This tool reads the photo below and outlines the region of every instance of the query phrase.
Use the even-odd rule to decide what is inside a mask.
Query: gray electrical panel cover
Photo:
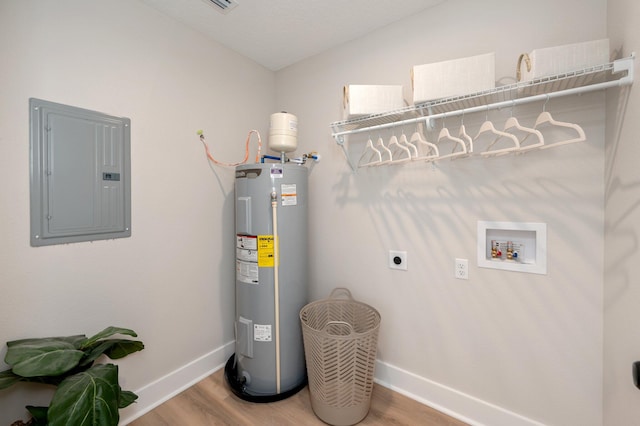
[[[31,246],[38,246],[128,237],[131,235],[130,137],[130,122],[128,118],[111,116],[102,113],[33,98],[29,100],[30,118],[30,182]]]

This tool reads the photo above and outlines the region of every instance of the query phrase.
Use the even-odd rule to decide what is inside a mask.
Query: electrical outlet
[[[388,264],[390,269],[407,270],[407,251],[400,251],[390,250],[389,255]]]
[[[462,259],[456,258],[455,261],[455,269],[454,273],[456,277],[454,278],[467,280],[468,278],[468,259]]]

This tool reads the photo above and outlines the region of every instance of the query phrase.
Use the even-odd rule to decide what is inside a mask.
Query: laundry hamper
[[[342,288],[335,288],[327,299],[316,301],[304,306],[300,312],[311,403],[313,411],[320,419],[329,424],[339,426],[353,425],[366,417],[370,407],[378,334],[381,318],[377,310],[366,304],[354,300],[349,290]],[[339,293],[343,293],[347,298],[339,298]]]

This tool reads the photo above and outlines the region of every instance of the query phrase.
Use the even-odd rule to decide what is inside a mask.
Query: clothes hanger
[[[454,142],[455,144],[452,150],[451,154],[448,154],[440,156],[439,159],[451,158],[467,154],[467,149],[465,143],[462,138],[452,136],[449,131],[444,125],[446,117],[446,115],[443,119],[443,126],[439,134],[438,139],[438,143],[447,140]],[[456,147],[460,146],[461,151],[456,151]]]
[[[460,129],[459,127],[458,136],[461,140],[462,139],[465,144],[467,154],[466,156],[472,155],[473,151],[473,140],[470,135],[469,136],[467,132],[464,123],[464,112],[462,115]]]
[[[376,143],[376,147],[378,147],[381,154],[382,160],[376,165],[382,165],[387,164],[391,162],[393,158],[391,150],[385,146],[382,137],[379,137]]]
[[[373,142],[369,136],[365,148],[358,162],[358,168],[376,165],[382,162],[382,154],[378,149],[374,147]]]
[[[439,151],[437,145],[427,141],[420,132],[416,130],[411,137],[410,140],[416,147],[425,146],[424,155],[419,155],[413,159],[415,160],[419,160],[434,161],[438,159],[439,155]],[[420,150],[417,151],[420,152]]]
[[[486,151],[479,153],[483,156],[493,156],[500,155],[519,150],[520,146],[519,141],[513,134],[502,131],[496,129],[494,125],[488,118],[488,109],[487,111],[487,117],[485,121],[481,126],[477,134],[474,139],[476,142],[482,134],[488,133],[493,134],[495,138],[488,146]],[[503,138],[512,141],[514,146],[491,150],[490,148]]]
[[[388,148],[391,152],[391,163],[399,163],[411,160],[411,151],[405,146],[399,144],[398,138],[393,134],[388,144]]]
[[[536,129],[540,126],[547,124],[553,126],[574,130],[576,133],[576,137],[565,140],[552,143],[540,147],[540,149],[545,149],[558,146],[584,141],[587,139],[583,129],[579,125],[572,123],[558,121],[553,118],[550,113],[546,111],[546,104],[550,98],[547,94],[547,98],[543,106],[543,112],[538,117],[534,125],[534,129]]]
[[[541,132],[537,129],[523,126],[520,124],[516,117],[513,116],[513,107],[512,105],[511,115],[505,123],[504,127],[504,131],[511,133],[515,131],[519,131],[525,133],[525,137],[519,140],[520,148],[519,152],[522,152],[541,147],[544,145],[544,138]],[[531,136],[535,136],[535,140],[533,143],[526,145],[522,144]]]
[[[458,137],[464,141],[467,148],[466,147],[467,154],[472,154],[473,152],[473,140],[472,138],[466,131],[464,124],[461,124],[459,131]]]
[[[524,152],[533,149],[537,148],[541,148],[544,144],[544,138],[542,134],[538,129],[526,127],[521,125],[515,117],[511,117],[505,122],[504,131],[507,132],[511,132],[517,130],[526,133],[525,137],[520,140],[520,147],[519,152]],[[535,136],[535,141],[532,143],[527,145],[523,145],[523,142],[531,136]]]
[[[405,131],[403,131],[400,137],[399,142],[401,145],[407,147],[409,150],[411,159],[414,159],[418,157],[418,150],[416,146],[408,140],[404,132]]]

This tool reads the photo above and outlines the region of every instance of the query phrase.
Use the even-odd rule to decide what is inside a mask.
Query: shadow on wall
[[[616,247],[616,253],[625,253],[625,256],[607,256],[605,267],[605,276],[616,278],[607,280],[608,289],[605,293],[604,306],[605,310],[624,297],[631,283],[631,267],[626,264],[634,261],[635,257],[629,255],[638,253],[639,245],[639,238],[636,232],[637,227],[629,221],[640,207],[640,180],[626,182],[618,176],[613,174],[614,167],[619,157],[620,142],[631,88],[627,87],[616,93],[617,102],[614,127],[608,131],[607,138],[609,146],[606,168],[605,206],[616,205],[616,209],[608,209],[605,224],[605,233]]]
[[[589,205],[602,187],[592,188],[587,183],[593,179],[591,167],[597,159],[592,153],[601,140],[597,139],[593,144],[589,142],[555,150],[532,151],[524,155],[513,155],[491,158],[474,157],[430,163],[419,161],[401,164],[359,168],[356,172],[345,171],[333,187],[339,207],[352,206],[364,209],[374,225],[380,241],[386,244],[398,235],[413,235],[424,240],[437,240],[446,235],[460,235],[475,239],[476,221],[482,218],[514,218],[518,220],[549,217],[566,223],[564,237],[573,237],[566,234],[571,228],[572,217],[579,217],[591,227],[601,227],[601,217],[594,214],[590,216],[584,212],[592,210]],[[363,147],[365,135],[361,141],[351,134],[353,146]],[[558,214],[558,200],[562,202],[563,215]],[[573,161],[569,166],[567,160]]]

